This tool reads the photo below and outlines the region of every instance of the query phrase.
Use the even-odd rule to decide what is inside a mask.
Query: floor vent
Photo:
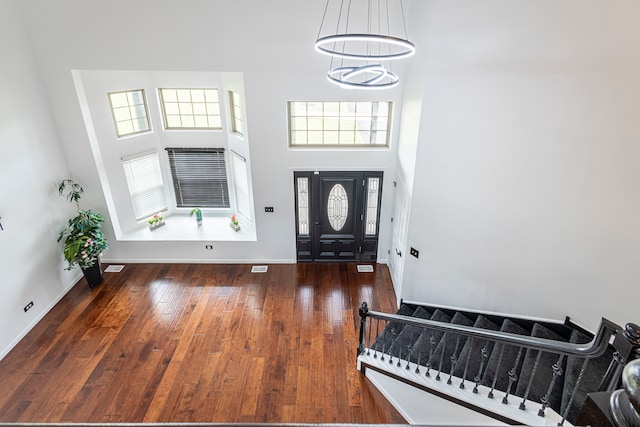
[[[266,266],[253,266],[251,270],[252,273],[266,273],[268,269],[268,266],[264,265]]]
[[[110,265],[104,269],[104,272],[120,272],[123,270],[124,266],[125,265]]]
[[[373,266],[371,265],[357,265],[357,271],[360,273],[370,273],[374,272]]]

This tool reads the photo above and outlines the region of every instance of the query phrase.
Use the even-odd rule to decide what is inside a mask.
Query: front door
[[[296,198],[297,246],[297,261],[375,261],[377,257],[377,249],[382,178],[382,172],[294,172]]]

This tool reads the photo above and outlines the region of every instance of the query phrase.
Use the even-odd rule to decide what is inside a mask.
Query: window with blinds
[[[177,204],[177,207],[224,208],[230,208],[229,194],[224,152],[224,148],[166,148],[168,154]]]
[[[141,220],[167,209],[167,205],[165,197],[164,186],[159,162],[158,153],[154,151],[135,155],[122,158],[122,162],[133,208],[136,220]]]

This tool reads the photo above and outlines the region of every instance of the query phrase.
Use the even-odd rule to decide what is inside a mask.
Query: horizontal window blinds
[[[126,157],[122,159],[123,166],[136,220],[141,220],[167,209],[162,176],[157,152]]]
[[[165,148],[168,154],[177,204],[178,207],[195,207],[226,208],[230,207],[224,149],[220,148]]]

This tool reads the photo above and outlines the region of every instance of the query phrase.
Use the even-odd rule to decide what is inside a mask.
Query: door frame
[[[363,261],[376,262],[379,240],[380,221],[383,181],[384,171],[294,171],[294,190],[296,237],[296,258],[297,262],[314,261],[329,261],[333,262],[348,261]],[[339,249],[333,258],[327,257],[325,251],[321,257],[320,250],[320,233],[323,221],[328,220],[327,218],[318,219],[316,215],[325,215],[325,211],[320,188],[322,179],[338,179],[343,178],[350,179],[356,176],[358,188],[354,203],[355,226],[353,232],[356,250],[353,256],[346,257],[338,255]],[[375,218],[375,234],[366,234],[366,219],[368,219],[367,206],[369,194],[365,184],[371,182],[370,178],[377,178],[377,194]]]

